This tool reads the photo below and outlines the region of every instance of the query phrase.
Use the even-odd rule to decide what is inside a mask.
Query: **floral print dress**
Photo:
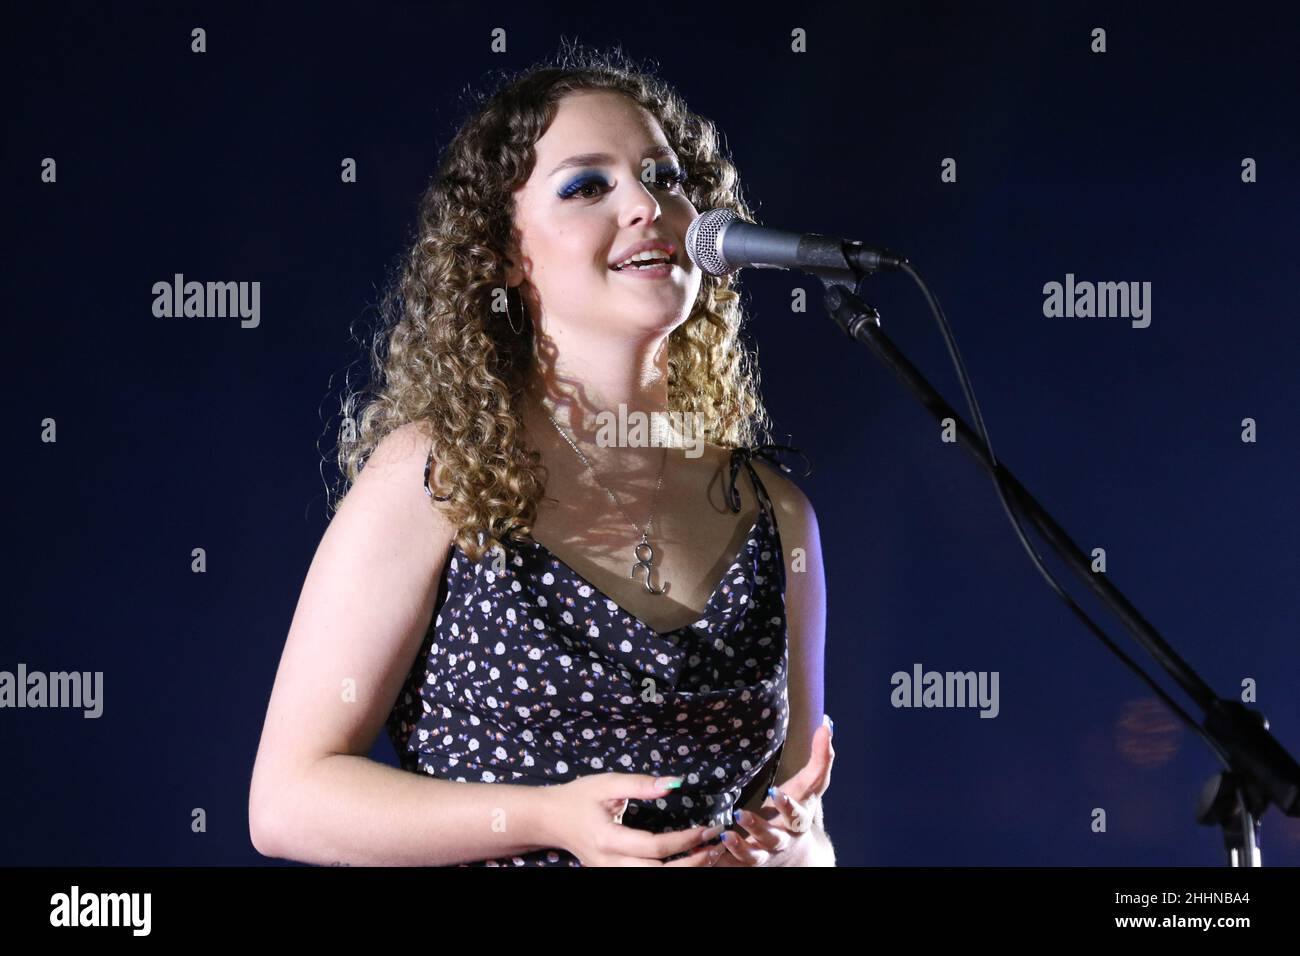
[[[750,459],[759,455],[775,462],[779,444],[733,449],[726,495],[734,514],[741,508],[735,479],[742,464],[748,469],[762,506],[739,553],[716,585],[698,621],[662,634],[648,627],[535,540],[512,547],[504,562],[499,545],[475,563],[456,545],[445,564],[433,621],[385,726],[403,769],[454,781],[547,786],[602,772],[683,776],[683,787],[655,800],[629,800],[622,824],[654,832],[731,822],[731,812],[773,783],[788,724],[785,565],[773,506]],[[579,866],[574,854],[555,848],[460,866]]]

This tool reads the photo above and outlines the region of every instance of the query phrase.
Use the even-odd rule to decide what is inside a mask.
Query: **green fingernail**
[[[664,788],[669,789],[679,789],[684,781],[680,778],[674,778],[665,784],[664,783]]]

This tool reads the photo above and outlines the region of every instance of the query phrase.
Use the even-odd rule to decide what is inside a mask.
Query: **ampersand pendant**
[[[643,583],[646,591],[653,594],[660,595],[666,593],[667,585],[661,588],[657,588],[651,585],[652,567],[654,551],[648,540],[648,535],[643,533],[641,541],[635,546],[634,551],[637,561],[632,567],[630,577],[635,578],[638,569],[645,570],[645,577]]]

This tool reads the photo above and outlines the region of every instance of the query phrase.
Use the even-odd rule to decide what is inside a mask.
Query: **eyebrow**
[[[548,177],[568,168],[587,166],[610,164],[615,161],[615,157],[604,153],[587,153],[572,156],[562,161],[549,173]],[[677,159],[676,154],[669,146],[659,145],[647,149],[643,154],[643,158],[662,157],[670,157]]]

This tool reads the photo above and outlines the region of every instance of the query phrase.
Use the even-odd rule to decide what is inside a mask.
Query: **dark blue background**
[[[720,125],[762,223],[882,243],[909,256],[946,307],[999,454],[1084,548],[1106,547],[1111,578],[1222,695],[1252,676],[1279,740],[1300,752],[1297,631],[1297,274],[1297,16],[1252,4],[1193,13],[1183,4],[817,4],[765,16],[739,4],[714,18],[665,6],[493,4],[460,11],[434,4],[239,7],[166,4],[9,11],[3,47],[9,75],[3,176],[9,391],[11,611],[0,668],[105,671],[105,713],[3,711],[2,864],[225,864],[261,861],[247,839],[247,787],[269,692],[305,571],[326,524],[324,461],[345,370],[365,371],[350,325],[368,330],[386,270],[403,254],[417,199],[460,116],[459,91],[494,69],[522,67],[555,51],[560,35],[654,59],[691,106]],[[807,450],[816,471],[802,483],[820,518],[828,584],[827,708],[836,722],[837,757],[825,815],[841,864],[1218,865],[1219,834],[1192,821],[1195,794],[1216,767],[1201,742],[1148,707],[1152,696],[1079,625],[1030,566],[987,479],[864,348],[850,344],[823,313],[812,282],[795,274],[750,272],[744,279],[767,399],[779,431]],[[892,709],[889,676],[917,662],[935,670],[999,670],[1002,712]],[[946,352],[917,291],[901,276],[871,283],[890,335],[967,417]],[[1042,286],[1070,272],[1080,280],[1153,282],[1152,326],[1134,330],[1126,318],[1044,318]],[[262,321],[153,318],[151,285],[178,272],[197,280],[260,281]],[[1271,811],[1264,824],[1265,863],[1300,864],[1300,827]],[[809,313],[790,314],[792,286],[810,289]],[[506,27],[510,53],[490,54],[489,31]],[[208,53],[189,53],[191,27],[207,28]],[[342,157],[358,159],[359,183],[339,182]],[[1092,27],[1107,29],[1109,53],[1089,53]],[[793,26],[808,30],[808,54],[788,51]],[[58,185],[38,181],[45,156],[58,159]],[[190,833],[191,808],[207,808],[208,833]],[[190,573],[191,548],[207,549],[208,573]],[[940,161],[957,158],[959,183],[940,182]],[[1091,808],[1108,810],[1108,833],[1090,832]],[[58,420],[58,444],[38,441],[45,417]],[[1259,183],[1241,183],[1240,162],[1257,159]],[[1242,418],[1258,420],[1258,443],[1240,441]],[[1132,649],[1116,621],[1098,609],[1101,624]],[[373,756],[396,765],[383,734]]]

